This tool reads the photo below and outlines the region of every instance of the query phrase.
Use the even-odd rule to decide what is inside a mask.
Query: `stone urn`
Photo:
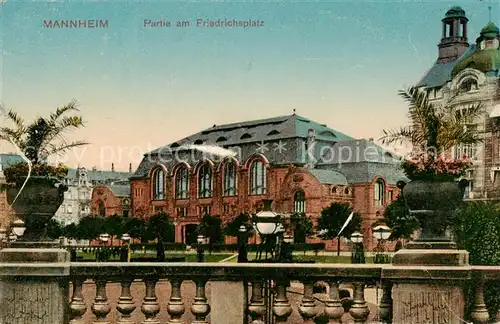
[[[20,184],[7,188],[7,200],[14,210],[19,218],[24,221],[26,229],[21,240],[26,241],[43,241],[46,237],[46,227],[48,223],[52,218],[63,202],[64,198],[64,192],[68,190],[68,187],[64,185],[56,178],[40,176],[31,176],[22,189],[22,184],[26,178],[22,179]]]
[[[454,215],[463,200],[465,189],[468,184],[468,180],[454,181],[442,181],[431,179],[433,180],[414,180],[408,183],[399,182],[398,187],[402,190],[402,194],[410,215],[416,218],[420,225],[420,234],[414,243],[425,243],[429,245],[440,242],[443,248],[447,244],[451,249],[456,247],[446,230],[453,220]]]

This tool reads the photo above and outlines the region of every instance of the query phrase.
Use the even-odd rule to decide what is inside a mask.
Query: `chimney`
[[[129,163],[129,173],[132,173],[132,163]]]
[[[372,142],[374,141],[374,138],[369,138],[369,141]]]
[[[114,163],[112,163],[111,167],[111,171],[114,172],[115,171],[114,167]]]

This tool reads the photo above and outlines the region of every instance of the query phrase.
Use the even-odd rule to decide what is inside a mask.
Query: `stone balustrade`
[[[377,320],[383,323],[391,323],[395,314],[400,318],[409,318],[416,315],[411,313],[411,303],[443,303],[441,313],[436,315],[445,318],[456,315],[449,312],[451,304],[456,302],[453,297],[437,288],[434,294],[415,291],[403,292],[399,289],[396,297],[391,293],[393,285],[409,283],[447,285],[463,289],[470,285],[474,286],[476,292],[471,303],[463,302],[462,309],[468,304],[473,305],[470,314],[473,323],[488,323],[489,317],[484,302],[484,284],[489,281],[500,281],[500,267],[483,267],[475,266],[443,267],[401,266],[366,264],[254,264],[206,263],[85,263],[71,262],[69,279],[73,285],[69,308],[72,324],[107,323],[132,324],[139,323],[131,318],[134,311],[143,313],[141,324],[159,323],[158,314],[162,311],[156,288],[158,282],[167,280],[170,284],[170,296],[166,305],[168,324],[186,323],[185,314],[191,312],[193,320],[189,323],[240,324],[229,317],[225,323],[210,321],[210,315],[214,307],[228,307],[223,305],[214,305],[215,299],[209,304],[206,292],[207,282],[241,282],[249,290],[242,299],[234,298],[234,304],[248,302],[245,306],[249,320],[240,323],[262,324],[279,323],[314,323],[313,319],[322,313],[332,323],[338,323],[345,314],[339,292],[339,284],[350,283],[353,291],[352,304],[348,312],[355,323],[368,323],[370,310],[365,299],[365,287],[375,285],[382,287]],[[326,282],[329,286],[328,297],[324,302],[324,307],[319,307],[313,293],[313,287],[316,282]],[[288,288],[291,282],[303,283],[303,289],[298,305],[292,305]],[[120,283],[122,292],[116,301],[109,301],[106,288],[109,283]],[[182,292],[181,285],[186,281],[195,282],[195,296],[188,303]],[[95,285],[95,296],[89,308],[83,293],[90,279]],[[144,296],[132,296],[130,286],[135,279],[144,286]],[[266,307],[265,291],[270,282],[274,296],[272,306]],[[289,318],[294,310],[300,315],[300,322],[290,322]],[[212,296],[231,293],[224,291],[211,292]],[[90,311],[94,318],[90,320],[83,315]],[[113,321],[108,319],[112,311],[117,311]],[[452,319],[441,323],[453,323]],[[393,298],[397,301],[393,308]],[[402,301],[410,308],[402,306]],[[113,310],[111,304],[117,304]],[[271,314],[266,313],[269,308]]]

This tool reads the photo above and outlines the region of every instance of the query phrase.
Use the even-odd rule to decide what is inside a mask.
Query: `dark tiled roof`
[[[416,87],[425,87],[429,88],[440,87],[452,79],[452,71],[456,64],[460,61],[468,57],[473,54],[476,48],[476,44],[471,44],[468,50],[458,59],[454,61],[446,63],[436,63],[429,69],[421,80],[417,83]]]
[[[134,173],[124,172],[111,171],[93,170],[86,170],[88,180],[92,182],[103,182],[120,181],[127,180]],[[68,169],[68,179],[72,180],[77,179],[77,173],[78,169]]]
[[[338,141],[352,139],[352,137],[330,128],[326,125],[317,123],[306,118],[296,115],[289,115],[264,119],[214,126],[170,144],[164,147],[154,150],[148,154],[163,152],[168,152],[177,146],[196,144],[207,144],[223,146],[235,145],[273,140],[293,138],[307,138],[309,129],[314,129],[317,140]]]
[[[348,184],[346,176],[340,172],[339,172],[335,170],[317,169],[313,169],[308,171],[322,184],[342,185],[346,185]]]
[[[106,186],[113,192],[113,193],[115,196],[120,197],[130,197],[130,184],[126,185],[122,184],[114,184]]]

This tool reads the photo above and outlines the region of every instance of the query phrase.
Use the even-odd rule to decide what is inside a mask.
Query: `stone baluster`
[[[353,318],[355,323],[366,323],[367,319],[370,312],[366,303],[364,296],[364,282],[353,282],[354,291],[353,298],[353,303],[349,311],[350,314]]]
[[[73,281],[73,290],[72,299],[69,306],[72,320],[71,318],[70,324],[85,324],[83,317],[87,309],[84,298],[82,293],[83,285],[84,280],[76,278]]]
[[[292,312],[292,309],[289,301],[287,297],[287,292],[286,290],[288,286],[288,282],[284,280],[279,280],[276,284],[277,291],[275,300],[272,309],[274,315],[277,323],[287,323],[288,318]]]
[[[475,302],[471,314],[471,318],[474,323],[488,323],[489,319],[489,314],[485,304],[484,297],[484,281],[481,279],[476,282],[475,289]]]
[[[330,321],[336,323],[340,323],[342,317],[344,313],[344,309],[341,302],[340,298],[339,285],[337,281],[333,281],[328,284],[330,285],[329,298],[326,302],[324,312]]]
[[[141,308],[142,313],[145,315],[145,319],[141,324],[160,324],[160,321],[156,319],[157,314],[159,313],[160,309],[159,303],[156,296],[156,287],[157,279],[151,279],[149,278],[144,280],[146,289],[145,296]]]
[[[131,318],[131,313],[135,310],[136,306],[131,295],[130,287],[133,281],[128,279],[121,282],[121,295],[119,298],[117,305],[117,310],[121,315],[120,319],[118,320],[118,324],[136,324]]]
[[[379,307],[379,314],[380,320],[382,323],[386,323],[388,324],[392,323],[393,308],[392,295],[392,283],[390,282],[383,282],[382,285],[382,295]]]
[[[171,296],[167,306],[168,313],[171,317],[170,321],[167,322],[167,324],[174,324],[183,323],[181,318],[185,311],[185,306],[183,302],[181,294],[181,290],[182,280],[176,278],[171,280]]]
[[[302,317],[305,323],[313,323],[313,319],[317,314],[315,302],[313,294],[313,290],[314,282],[307,281],[303,283],[304,285],[304,292],[299,309],[299,313]]]
[[[205,293],[206,279],[202,278],[195,280],[196,286],[196,295],[193,302],[191,306],[191,311],[195,318],[192,324],[208,324],[206,318],[210,312],[210,306],[207,301]]]
[[[91,309],[96,318],[94,322],[95,324],[99,323],[100,324],[111,324],[107,319],[107,315],[110,313],[111,309],[106,293],[106,289],[107,279],[105,278],[98,278],[95,280],[96,288],[96,295],[93,303]]]
[[[251,324],[264,324],[264,318],[266,314],[266,307],[265,302],[263,296],[263,281],[252,281],[252,294],[249,306],[248,307],[248,312],[252,319]]]

